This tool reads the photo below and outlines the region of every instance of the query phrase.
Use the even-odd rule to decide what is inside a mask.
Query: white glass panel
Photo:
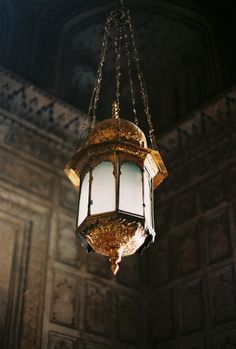
[[[92,202],[91,207],[91,214],[96,214],[103,213],[115,210],[115,204],[116,200],[115,196],[116,192],[116,186],[115,177],[113,173],[114,168],[112,162],[104,161],[95,167],[92,173],[93,178],[92,183],[91,198]]]
[[[89,173],[87,173],[84,178],[82,182],[81,189],[79,205],[78,218],[78,227],[82,222],[87,216],[88,212],[88,208],[89,190]]]
[[[151,186],[151,182],[149,174],[146,172],[144,172],[144,194],[145,212],[145,217],[148,223],[152,226],[152,204],[151,199],[152,201],[151,190],[152,190]]]
[[[120,210],[144,216],[143,215],[143,209],[142,186],[142,173],[140,168],[134,164],[130,162],[125,162],[121,167],[120,185],[120,189],[119,208]]]

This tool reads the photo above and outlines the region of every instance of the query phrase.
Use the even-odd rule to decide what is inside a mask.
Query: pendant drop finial
[[[110,249],[109,261],[111,265],[111,269],[113,274],[116,275],[119,269],[119,267],[118,263],[122,262],[121,261],[122,253],[123,252],[122,248],[112,248],[114,249]]]

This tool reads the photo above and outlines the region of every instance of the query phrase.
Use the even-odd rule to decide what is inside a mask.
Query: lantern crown
[[[133,123],[127,120],[123,119],[118,119],[110,118],[102,121],[97,124],[92,131],[88,137],[85,144],[88,145],[94,144],[98,144],[106,142],[118,141],[135,145],[141,147],[147,147],[147,143],[145,135],[139,127]]]

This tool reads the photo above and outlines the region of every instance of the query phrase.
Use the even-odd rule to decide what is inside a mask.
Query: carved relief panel
[[[122,341],[133,343],[137,342],[138,332],[138,304],[137,300],[133,297],[129,295],[125,294],[119,294],[118,297],[117,313],[118,337],[119,340]]]
[[[154,344],[168,339],[171,339],[174,333],[173,312],[173,295],[171,289],[164,289],[164,290],[153,293],[150,294],[148,307],[149,311],[149,320],[148,324],[149,334],[149,340],[150,344]]]
[[[76,281],[74,277],[62,272],[56,270],[54,274],[54,278],[51,311],[51,321],[68,327],[75,328],[77,324],[77,319],[78,299],[79,295],[77,294]]]
[[[176,231],[171,238],[172,244],[172,253],[173,267],[175,274],[175,276],[180,277],[187,274],[195,271],[199,269],[200,265],[200,255],[198,230],[195,223],[179,231]]]
[[[234,349],[236,346],[236,331],[234,328],[233,330],[222,333],[218,335],[214,336],[214,348],[217,349]]]
[[[1,247],[3,250],[0,254],[2,257],[1,264],[4,265],[4,272],[1,268],[2,281],[5,288],[1,291],[5,294],[5,302],[3,297],[2,299],[4,311],[7,315],[4,320],[5,334],[9,339],[3,339],[9,348],[26,348],[33,349],[36,345],[40,346],[41,340],[42,311],[44,294],[44,285],[47,244],[47,239],[48,219],[49,213],[48,209],[31,200],[31,198],[15,192],[13,187],[7,189],[0,184],[0,193],[1,221],[0,227]]]
[[[202,330],[204,327],[204,318],[205,310],[203,296],[203,285],[201,280],[195,280],[179,286],[178,292],[180,312],[180,331],[183,333],[187,333]]]
[[[196,349],[235,348],[236,306],[236,259],[235,230],[236,226],[235,175],[235,156],[233,152],[235,140],[235,133],[230,125],[229,118],[235,119],[235,108],[230,105],[227,113],[223,112],[227,106],[224,98],[218,102],[209,106],[209,110],[203,116],[201,111],[195,114],[201,116],[201,122],[195,122],[198,118],[189,120],[181,130],[177,129],[168,140],[169,150],[175,149],[176,153],[169,156],[170,164],[168,168],[170,172],[166,185],[161,186],[161,204],[163,208],[161,215],[161,236],[158,244],[147,252],[148,256],[147,260],[149,281],[152,290],[148,290],[148,297],[154,301],[150,303],[149,328],[150,348],[161,349],[167,348]],[[225,117],[224,121],[220,122],[211,116],[219,117]],[[173,296],[168,298],[169,289],[172,289]]]
[[[62,263],[80,269],[85,263],[86,255],[85,251],[82,247],[80,242],[75,238],[75,218],[68,217],[67,215],[60,213],[58,220],[58,225],[56,246],[57,254],[56,259]]]
[[[23,291],[25,287],[25,278],[27,271],[27,261],[30,236],[30,224],[23,220],[17,219],[6,213],[0,211],[0,264],[1,268],[0,279],[0,346],[4,348],[11,348],[18,342],[20,332],[21,313],[23,306]]]
[[[230,320],[236,320],[236,311],[235,274],[234,268],[232,265],[228,265],[228,266],[218,270],[210,274],[210,286],[211,298],[213,323],[218,324],[226,322]]]
[[[73,337],[66,335],[62,335],[61,333],[51,332],[49,334],[48,349],[78,349],[77,344],[77,339]]]
[[[90,333],[99,334],[103,336],[109,336],[111,329],[111,321],[109,316],[111,309],[111,291],[109,287],[104,284],[97,283],[88,281],[86,287],[86,303],[85,326],[85,330]]]

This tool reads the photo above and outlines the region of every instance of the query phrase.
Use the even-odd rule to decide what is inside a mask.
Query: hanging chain
[[[134,93],[134,89],[132,76],[131,63],[130,52],[129,48],[128,35],[126,30],[128,25],[127,18],[125,22],[124,32],[123,36],[124,36],[125,47],[125,51],[127,60],[128,74],[130,89],[131,94],[132,106],[134,117],[135,124],[138,126],[139,123],[137,115],[136,106],[136,102]]]
[[[120,89],[121,67],[121,50],[122,42],[124,41],[125,52],[127,60],[128,74],[134,119],[136,125],[139,124],[136,108],[136,103],[133,80],[132,78],[131,53],[140,87],[140,92],[148,125],[149,135],[152,147],[155,149],[157,148],[155,133],[149,108],[149,103],[143,75],[140,67],[140,63],[135,41],[134,31],[129,11],[126,10],[122,2],[121,7],[112,11],[106,22],[101,50],[99,63],[95,83],[90,102],[88,113],[88,118],[83,125],[82,134],[83,136],[89,121],[89,131],[94,128],[94,126],[96,119],[96,110],[101,88],[103,69],[110,31],[112,23],[114,22],[114,28],[115,64],[115,93],[116,107],[118,118],[120,113]]]
[[[90,128],[91,130],[94,126],[96,119],[96,115],[97,103],[98,103],[101,86],[102,79],[103,67],[105,60],[105,56],[107,47],[109,31],[110,31],[111,23],[113,19],[112,12],[111,14],[107,20],[104,31],[104,35],[102,45],[100,56],[99,64],[94,88],[92,94],[89,107],[88,113],[90,121]]]
[[[117,112],[118,118],[120,114],[120,87],[121,67],[121,39],[122,41],[121,33],[121,25],[119,16],[121,16],[124,14],[116,12],[118,13],[117,14],[118,18],[116,18],[115,23],[115,70],[116,86],[115,95]]]
[[[127,15],[129,28],[130,37],[133,51],[132,51],[138,79],[140,84],[141,96],[143,101],[144,109],[145,114],[147,119],[149,130],[149,137],[153,148],[155,149],[157,148],[157,144],[156,140],[154,127],[152,122],[152,118],[149,109],[149,104],[147,92],[145,86],[144,78],[140,67],[140,63],[136,46],[134,32],[130,15],[129,11],[127,11]]]

